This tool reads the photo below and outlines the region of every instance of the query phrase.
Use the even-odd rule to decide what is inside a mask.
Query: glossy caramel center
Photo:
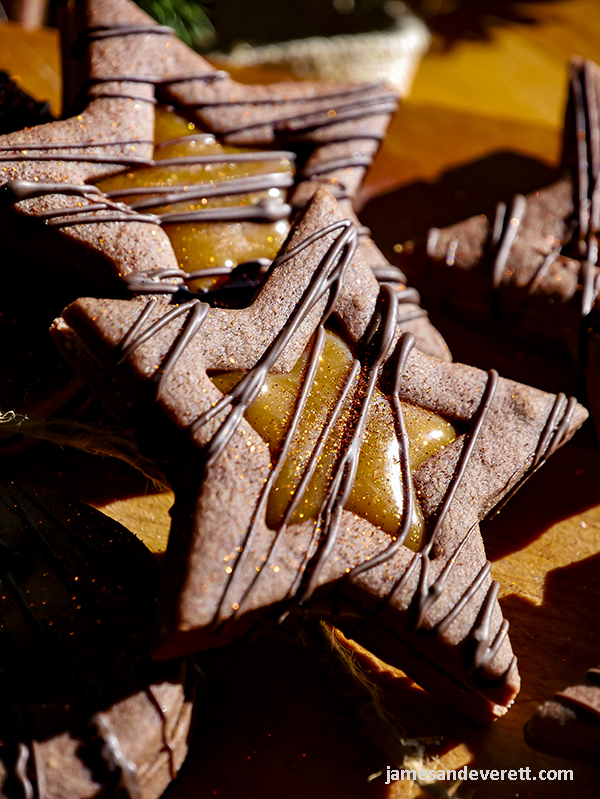
[[[201,164],[174,164],[133,169],[100,181],[97,185],[104,192],[133,188],[168,187],[183,194],[180,200],[164,204],[159,194],[133,194],[114,198],[129,204],[145,203],[140,213],[174,214],[184,211],[253,206],[262,202],[284,203],[287,189],[273,187],[255,191],[232,190],[231,194],[211,196],[209,191],[217,185],[236,179],[292,172],[293,164],[286,158],[266,159],[236,163],[227,159],[227,155],[253,151],[222,146],[209,134],[199,132],[194,124],[163,107],[158,107],[156,112],[154,160],[215,155],[223,155],[223,162]],[[216,267],[234,268],[238,264],[260,258],[274,260],[290,230],[287,218],[271,222],[253,221],[186,221],[170,224],[166,218],[163,226],[173,246],[180,268],[188,272]],[[184,195],[200,185],[207,187],[207,195],[188,199]],[[204,279],[190,284],[190,289],[210,286],[215,280]]]
[[[352,370],[353,358],[348,346],[335,334],[328,332],[316,375],[309,392],[292,445],[268,499],[266,519],[270,528],[277,529],[286,518],[289,524],[317,517],[322,509],[339,459],[356,419],[356,398],[360,383],[355,379],[337,419],[326,437],[323,432],[330,421],[336,403],[341,396]],[[393,410],[389,400],[377,388],[370,408],[351,495],[345,507],[393,536],[399,532],[403,515],[403,480],[400,462],[400,450]],[[286,374],[269,375],[260,395],[246,413],[248,422],[269,446],[274,457],[280,448],[295,408],[309,357],[308,349],[301,357],[292,371]],[[410,469],[415,470],[427,459],[456,438],[456,429],[441,416],[403,401],[402,409],[408,436]],[[410,535],[405,544],[416,551],[422,545],[424,525],[417,498],[413,493],[413,515]],[[229,392],[241,378],[241,372],[213,374],[212,380],[222,392]],[[314,459],[314,473],[306,486],[300,485],[311,464]],[[320,453],[314,457],[320,443],[324,443]]]

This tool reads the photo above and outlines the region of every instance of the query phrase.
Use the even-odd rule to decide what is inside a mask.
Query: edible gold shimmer
[[[261,258],[273,260],[279,251],[289,231],[289,222],[285,219],[272,222],[238,221],[193,221],[174,224],[163,223],[163,227],[171,242],[180,268],[188,272],[217,267],[233,268],[241,263]],[[233,178],[247,178],[270,174],[292,172],[293,163],[285,158],[279,158],[232,163],[225,160],[220,163],[156,166],[131,169],[112,177],[99,181],[97,185],[103,192],[140,187],[191,186],[206,184],[208,189]],[[154,160],[224,154],[234,154],[254,151],[219,145],[212,135],[199,131],[196,126],[167,108],[159,106],[156,111]],[[160,205],[160,195],[156,195],[154,205],[145,205],[142,212],[162,214],[213,208],[223,208],[255,205],[261,201],[285,202],[287,191],[283,188],[269,188],[264,190],[196,198]],[[128,195],[118,199],[128,204],[151,199],[147,195]],[[206,288],[215,283],[215,279],[202,279],[189,284],[191,288]]]
[[[369,412],[352,492],[345,507],[393,536],[397,534],[402,523],[403,495],[400,450],[391,402],[376,388]],[[280,526],[292,502],[298,500],[296,492],[350,374],[353,362],[351,351],[339,337],[328,331],[320,362],[292,446],[269,496],[266,515],[267,524],[274,529]],[[293,413],[309,355],[307,349],[290,373],[268,375],[260,395],[245,414],[247,420],[275,454],[281,445]],[[354,380],[337,420],[333,425],[317,461],[317,468],[290,519],[290,524],[317,517],[328,488],[336,462],[345,444],[348,424],[354,411],[352,399],[359,387],[358,380]],[[455,427],[438,415],[403,401],[402,406],[409,443],[409,460],[411,471],[417,469],[426,459],[457,438]],[[410,534],[404,545],[416,550],[422,545],[424,525],[417,498],[413,493],[414,509]],[[239,371],[212,375],[213,382],[224,393],[230,391],[243,376]]]

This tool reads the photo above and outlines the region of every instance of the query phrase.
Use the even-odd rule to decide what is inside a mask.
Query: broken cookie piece
[[[141,448],[159,462],[175,488],[176,498],[156,630],[155,656],[165,658],[224,644],[260,623],[274,622],[288,614],[307,614],[326,619],[388,663],[402,668],[426,689],[482,722],[503,714],[519,690],[518,673],[478,528],[479,521],[521,484],[586,419],[585,409],[562,395],[554,396],[464,365],[445,363],[413,349],[414,339],[397,328],[398,303],[390,286],[366,290],[359,267],[358,230],[324,191],[309,205],[251,306],[239,310],[212,308],[196,300],[171,308],[151,299],[145,304],[83,298],[67,308],[52,330],[57,346],[117,418],[135,428]],[[410,461],[424,434],[434,440],[423,462]],[[334,332],[341,337],[343,354],[328,353]],[[382,445],[371,425],[376,416],[389,443]],[[426,422],[410,431],[408,417],[413,410]],[[294,370],[300,358],[302,378],[295,383]],[[272,380],[284,381],[279,394],[273,392]],[[237,372],[227,386],[223,372]],[[272,417],[282,420],[279,432]]]
[[[2,796],[51,797],[55,799],[75,799],[116,794],[134,799],[157,799],[176,776],[187,754],[194,699],[192,664],[178,660],[158,665],[148,657],[149,634],[158,580],[156,565],[147,550],[134,536],[99,512],[49,491],[3,482],[0,486],[0,544],[2,552],[0,612],[3,644],[0,655],[2,690],[0,710],[0,792]]]
[[[590,668],[587,673],[587,684],[571,686],[557,693],[553,699],[543,703],[525,726],[525,739],[532,748],[555,755],[580,760],[596,759],[600,742],[600,668]]]

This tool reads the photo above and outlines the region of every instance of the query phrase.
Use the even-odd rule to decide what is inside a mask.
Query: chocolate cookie
[[[590,668],[586,676],[589,683],[569,687],[557,693],[553,699],[543,703],[525,726],[525,737],[529,745],[541,751],[568,758],[588,760],[596,759],[600,743],[600,668]]]
[[[439,303],[486,324],[497,323],[504,330],[569,351],[575,361],[587,372],[589,402],[598,424],[600,418],[600,269],[597,264],[600,217],[598,182],[600,175],[600,68],[590,60],[574,59],[571,64],[569,101],[566,114],[563,154],[563,178],[527,196],[516,195],[510,204],[499,203],[494,217],[479,215],[447,228],[430,230],[428,238],[402,257],[401,266],[429,301]]]
[[[402,668],[431,692],[481,721],[503,714],[519,689],[519,677],[480,535],[478,522],[522,483],[586,418],[585,409],[563,395],[553,396],[464,365],[445,363],[413,349],[414,337],[397,329],[398,304],[392,288],[367,281],[358,246],[358,231],[327,192],[320,191],[308,207],[253,303],[240,311],[214,308],[194,300],[171,309],[153,299],[144,304],[83,298],[67,308],[52,330],[58,346],[116,417],[135,427],[141,448],[153,455],[177,491],[153,653],[160,659],[224,644],[253,627],[293,612],[325,618],[387,662]]]
[[[353,198],[397,108],[397,95],[382,83],[357,84],[296,81],[267,85],[250,85],[236,82],[225,72],[216,69],[176,38],[170,29],[158,25],[129,0],[90,1],[74,5],[67,21],[63,52],[67,53],[65,73],[70,76],[65,85],[65,108],[77,107],[77,94],[93,97],[122,91],[129,78],[155,85],[160,100],[174,105],[228,144],[251,146],[294,144],[303,149],[301,181],[310,185],[297,188],[293,203],[302,207],[319,183],[325,183],[340,198]]]
[[[148,656],[149,633],[157,587],[157,566],[141,542],[103,514],[49,491],[4,483],[0,485],[0,544],[2,551],[0,614],[2,627],[0,729],[0,792],[2,796],[51,797],[61,799],[119,795],[137,799],[156,799],[174,779],[186,755],[192,715],[193,687],[191,664],[179,660],[157,665]]]
[[[0,138],[0,227],[7,240],[28,240],[30,249],[54,269],[67,263],[93,280],[106,296],[128,292],[171,295],[184,288],[205,291],[239,264],[259,259],[258,267],[251,270],[250,285],[272,259],[287,236],[290,206],[284,199],[289,188],[293,207],[303,206],[319,185],[326,183],[348,207],[387,128],[396,101],[393,93],[381,86],[296,82],[263,86],[240,85],[210,65],[127,0],[89,1],[69,6],[63,24],[63,40],[66,105],[79,94],[81,113],[66,120]],[[361,243],[372,264],[398,284],[399,294],[415,307],[408,312],[407,329],[414,318],[420,318],[419,346],[441,357],[449,357],[446,345],[418,308],[418,294],[407,289],[403,273],[390,267],[364,230]],[[154,108],[157,97],[175,105],[184,116],[161,126],[175,134],[157,133],[161,125]],[[209,235],[211,252],[198,259],[198,237]],[[248,227],[264,222],[261,247],[246,240],[256,235]],[[255,150],[273,142],[295,150]],[[198,268],[210,281],[196,284]],[[253,145],[253,151],[234,149],[236,144]]]

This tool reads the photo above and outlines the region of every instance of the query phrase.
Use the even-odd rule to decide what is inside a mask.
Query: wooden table
[[[423,61],[411,95],[398,114],[363,191],[364,221],[371,226],[376,239],[393,259],[394,246],[434,224],[446,224],[485,209],[514,192],[530,190],[551,179],[559,151],[568,59],[573,52],[600,61],[600,15],[596,0],[514,4],[536,22],[488,27],[488,41],[458,41],[448,48],[440,37]],[[465,728],[436,748],[427,748],[426,763],[439,763],[440,768],[476,767],[494,769],[574,769],[574,782],[515,781],[466,783],[455,796],[493,799],[518,797],[580,799],[600,795],[593,767],[538,754],[525,745],[521,727],[540,702],[564,686],[582,680],[587,667],[600,662],[600,639],[597,622],[600,605],[600,456],[587,429],[545,466],[497,518],[484,524],[483,531],[495,578],[500,580],[503,611],[510,622],[512,642],[519,659],[524,688],[507,716],[486,730]],[[283,630],[203,656],[208,688],[202,700],[190,758],[169,795],[173,799],[204,797],[384,797],[403,799],[429,795],[410,783],[383,786],[384,776],[372,776],[394,762],[381,752],[381,736],[370,727],[368,701],[339,683],[324,652],[313,646],[299,647],[294,630]],[[450,343],[456,358],[553,390],[574,388],[575,378],[567,361],[506,339],[499,339],[437,314],[434,319]],[[60,85],[57,42],[53,31],[24,32],[6,23],[0,26],[0,64],[38,99],[50,99],[58,111]],[[117,518],[159,551],[164,545],[168,531],[170,495],[131,496],[133,481],[108,503],[82,482],[72,481],[72,489]],[[52,468],[74,478],[81,470],[81,459],[67,452],[57,454],[42,447],[31,467],[33,478],[53,481]],[[434,716],[429,721],[432,734],[443,732]]]

